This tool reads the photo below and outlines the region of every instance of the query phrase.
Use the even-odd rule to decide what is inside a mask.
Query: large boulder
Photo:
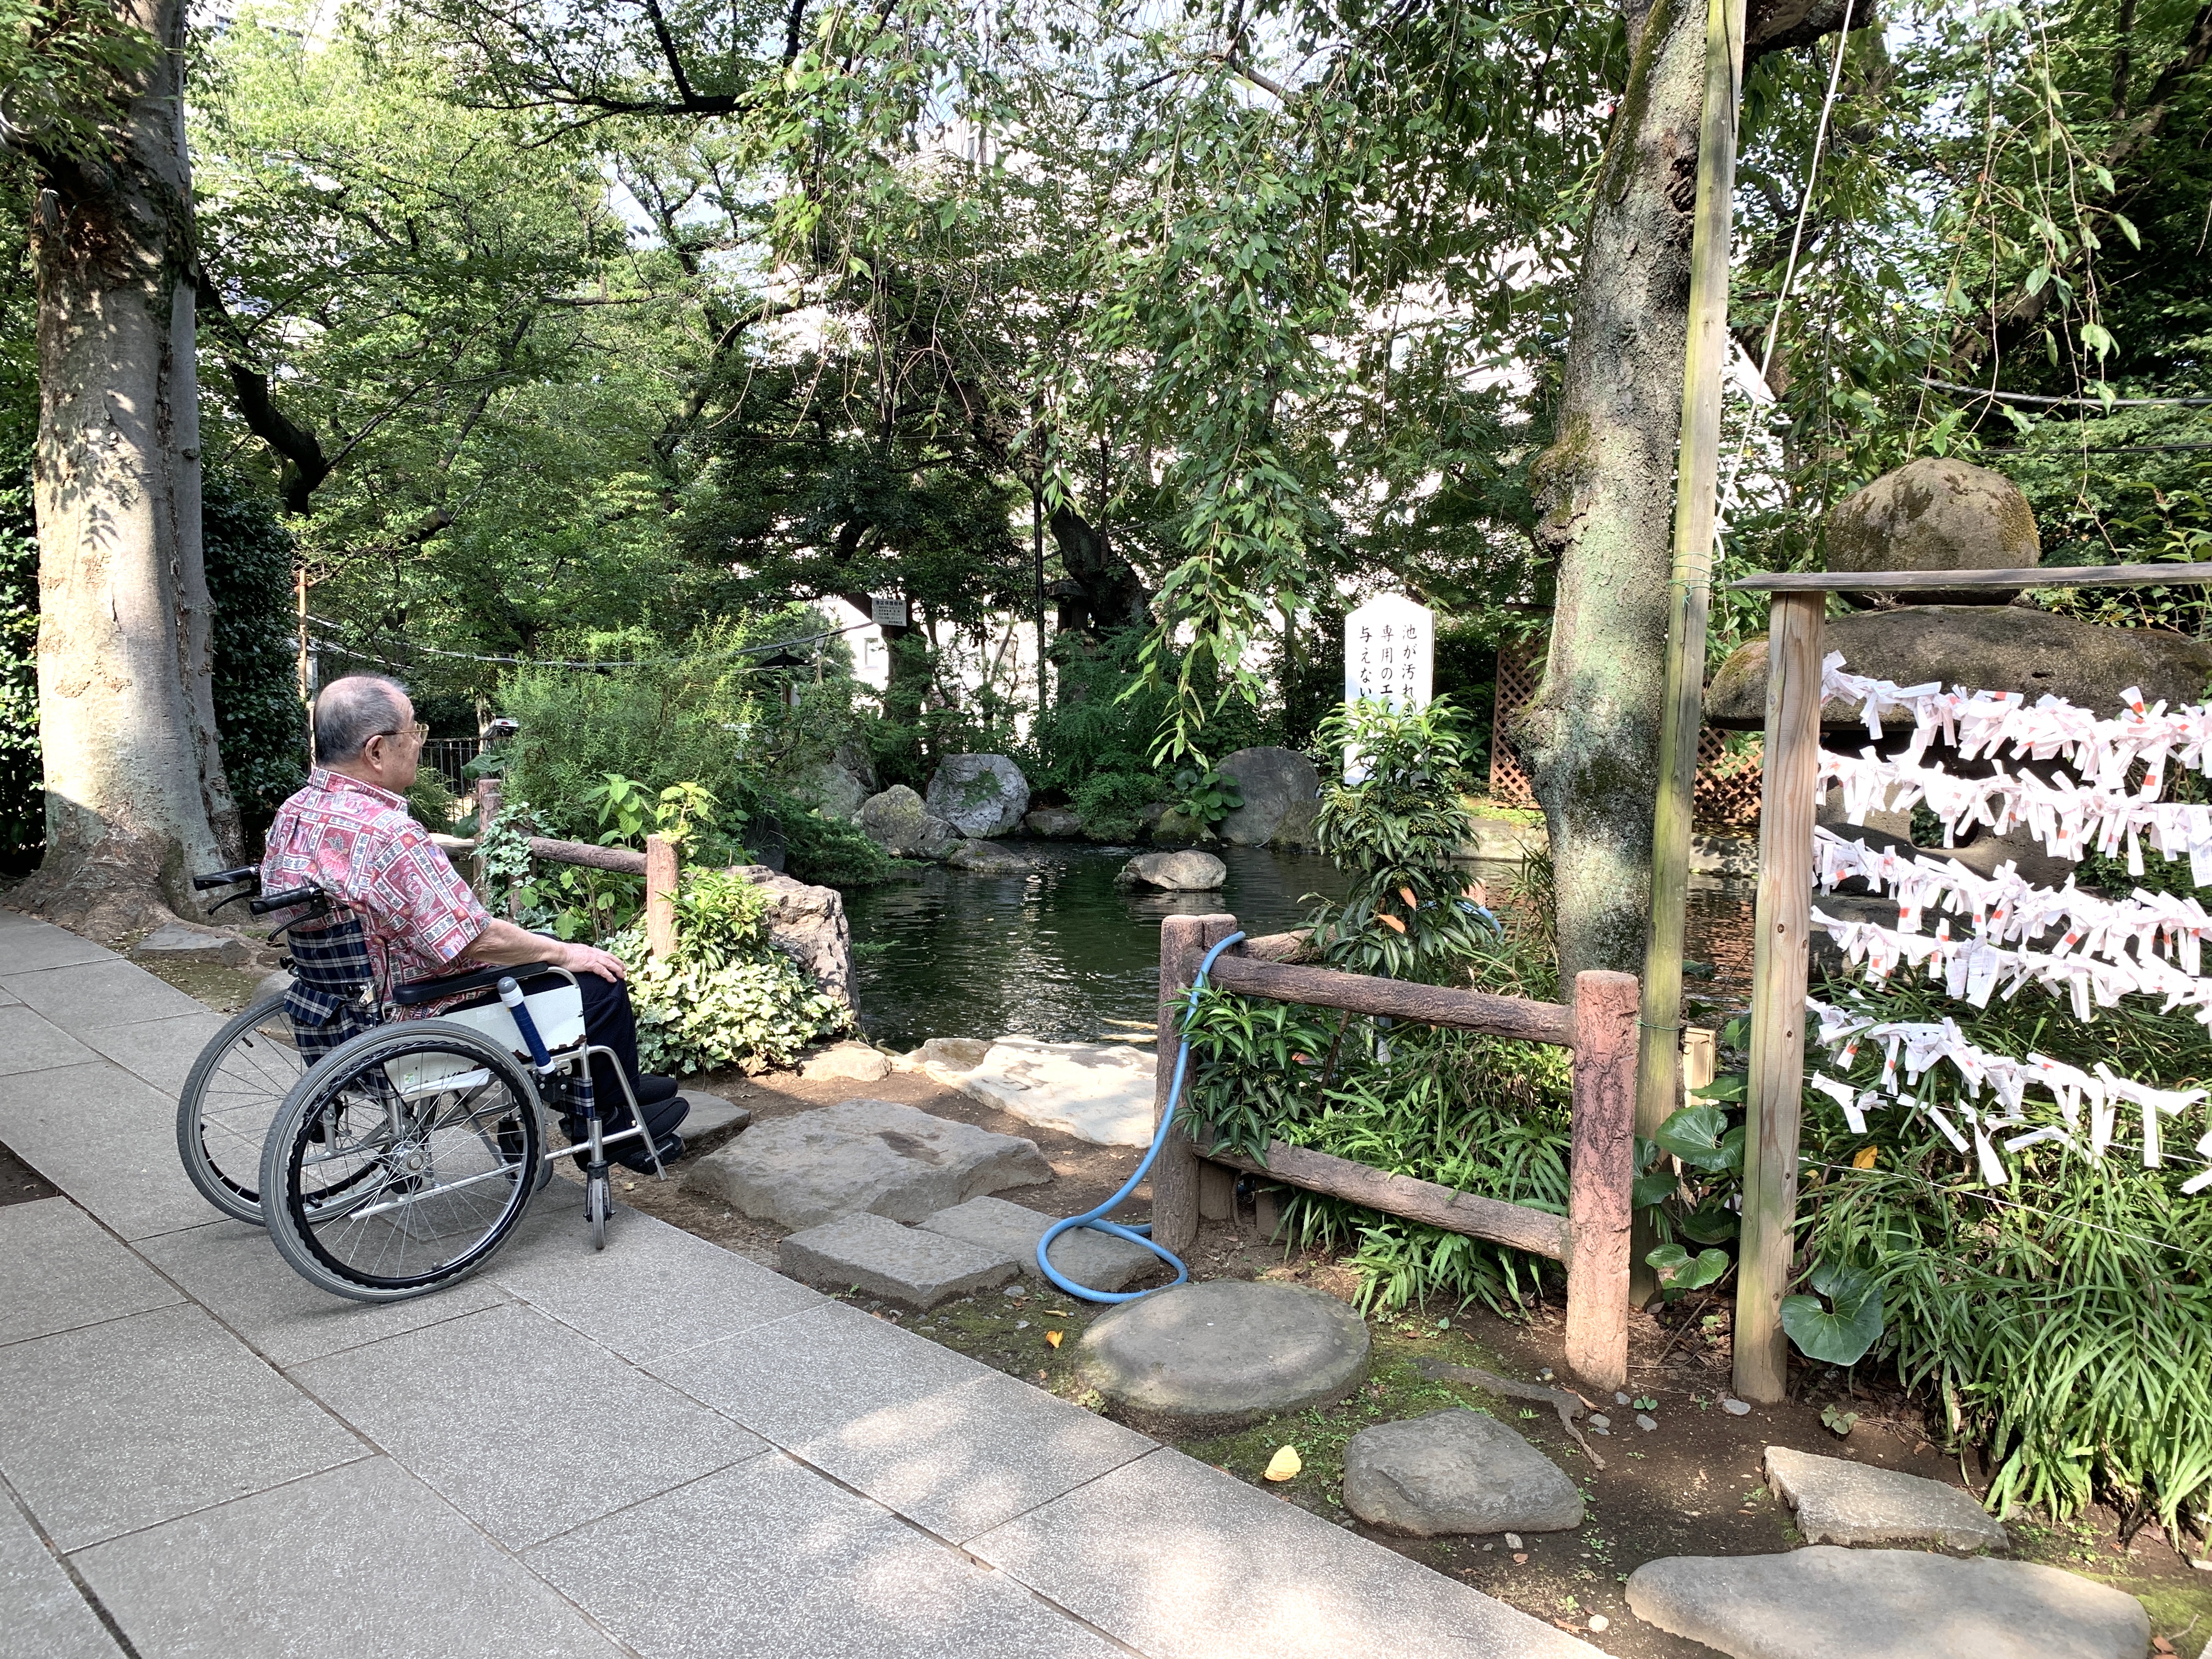
[[[1027,874],[1034,868],[1030,860],[985,842],[963,839],[944,857],[945,866],[978,874],[1000,876]]]
[[[799,781],[795,792],[826,815],[849,822],[857,818],[864,804],[878,792],[876,774],[866,753],[855,744],[842,744],[832,757],[817,763]]]
[[[1998,473],[1950,459],[1923,458],[1875,479],[1830,509],[1826,526],[1828,569],[1836,573],[2013,568],[2033,568],[2040,559],[2039,537],[2029,504],[2021,489]],[[2003,604],[2011,597],[2002,591],[1965,590],[1936,595],[1954,602]]]
[[[1584,1521],[1583,1498],[1573,1481],[1545,1455],[1505,1424],[1481,1412],[1458,1407],[1360,1430],[1346,1445],[1342,1492],[1346,1506],[1358,1518],[1387,1531],[1413,1536],[1573,1529]]]
[[[1150,827],[1150,838],[1155,845],[1172,847],[1191,846],[1212,837],[1212,831],[1203,819],[1175,805],[1170,805],[1155,818]]]
[[[896,785],[869,799],[860,810],[859,821],[862,830],[895,857],[939,860],[962,843],[963,836],[952,825],[928,811],[921,797],[905,786]]]
[[[1148,888],[1170,891],[1211,891],[1219,890],[1225,883],[1226,866],[1212,854],[1192,850],[1145,854],[1132,859],[1115,877],[1115,885],[1123,888]]]
[[[834,888],[808,884],[763,866],[738,866],[735,872],[767,894],[769,902],[765,917],[771,943],[797,962],[825,993],[851,1012],[856,1009],[850,929],[840,892]]]
[[[1921,605],[1854,613],[1831,619],[1825,628],[1825,650],[1844,653],[1847,672],[1911,685],[1932,681],[1977,690],[2023,691],[2030,702],[2048,693],[2107,718],[2121,712],[2120,690],[2136,685],[2148,699],[2174,706],[2200,698],[2212,673],[2212,643],[2162,632],[2113,629],[2021,606]],[[1755,731],[1764,725],[1768,645],[1763,635],[1740,646],[1717,670],[1706,695],[1705,718],[1714,726]],[[1832,698],[1821,712],[1824,726],[1863,726],[1857,705]],[[1887,724],[1910,729],[1910,712],[1891,712]]]
[[[969,837],[985,838],[1005,835],[1019,826],[1028,808],[1030,787],[1015,762],[999,755],[955,755],[945,759],[931,779],[927,795],[927,810]]]
[[[1078,813],[1065,807],[1044,807],[1031,810],[1024,817],[1022,827],[1028,835],[1041,839],[1073,839],[1083,833],[1083,820]]]
[[[685,1181],[687,1188],[728,1204],[751,1218],[796,1231],[864,1212],[911,1224],[969,1200],[1013,1187],[1048,1182],[1053,1173],[1034,1142],[928,1115],[910,1106],[878,1100],[855,1100],[755,1125],[735,1141],[701,1158]]]
[[[1302,844],[1309,834],[1319,797],[1320,781],[1316,768],[1306,756],[1282,747],[1263,746],[1237,750],[1218,762],[1217,771],[1237,781],[1242,791],[1243,805],[1224,818],[1215,829],[1220,838],[1234,845],[1257,846],[1275,842],[1285,835]]]

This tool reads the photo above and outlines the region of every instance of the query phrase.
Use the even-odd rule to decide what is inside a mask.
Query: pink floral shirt
[[[387,996],[392,987],[470,966],[460,958],[490,921],[489,914],[421,825],[410,817],[401,796],[317,766],[304,787],[281,806],[268,834],[261,871],[263,892],[274,893],[312,883],[349,909],[363,924],[378,995]],[[416,1018],[435,1011],[426,1006],[400,1012]]]

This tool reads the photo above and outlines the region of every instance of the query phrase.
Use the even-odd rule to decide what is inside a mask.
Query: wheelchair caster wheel
[[[586,1178],[586,1211],[592,1246],[595,1251],[604,1249],[611,1203],[611,1185],[607,1176],[599,1175]]]

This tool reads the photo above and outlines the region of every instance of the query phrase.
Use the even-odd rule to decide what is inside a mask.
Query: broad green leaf
[[[1694,1105],[1676,1110],[1656,1133],[1655,1139],[1664,1151],[1694,1168],[1717,1171],[1729,1167],[1732,1155],[1724,1139],[1730,1132],[1726,1115],[1716,1105]],[[1741,1161],[1741,1131],[1734,1157]]]
[[[1880,1337],[1885,1326],[1883,1299],[1880,1285],[1865,1273],[1846,1267],[1823,1263],[1810,1276],[1814,1288],[1828,1297],[1831,1305],[1824,1308],[1818,1297],[1798,1295],[1784,1297],[1780,1310],[1785,1334],[1808,1358],[1832,1364],[1849,1365],[1859,1360]]]

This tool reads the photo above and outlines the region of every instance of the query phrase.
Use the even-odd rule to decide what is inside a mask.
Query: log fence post
[[[1759,884],[1757,893],[1739,1285],[1734,1331],[1734,1387],[1741,1399],[1771,1404],[1784,1398],[1788,1353],[1779,1308],[1791,1275],[1803,1074],[1814,807],[1820,720],[1825,591],[1774,592],[1771,611]]]
[[[648,951],[653,960],[664,961],[672,957],[675,948],[675,921],[674,901],[679,880],[677,844],[659,834],[647,836],[645,857],[646,902],[645,910]]]
[[[1202,916],[1170,915],[1163,919],[1156,1044],[1155,1136],[1166,1109],[1177,1054],[1184,1000],[1206,951],[1237,929],[1234,915],[1210,915]],[[1188,1100],[1179,1107],[1179,1120],[1160,1146],[1151,1171],[1152,1238],[1179,1255],[1194,1243],[1200,1217],[1200,1159],[1186,1130]]]
[[[1567,1310],[1565,1356],[1570,1371],[1598,1390],[1610,1393],[1626,1386],[1626,1376],[1640,986],[1634,975],[1594,969],[1575,976]]]

